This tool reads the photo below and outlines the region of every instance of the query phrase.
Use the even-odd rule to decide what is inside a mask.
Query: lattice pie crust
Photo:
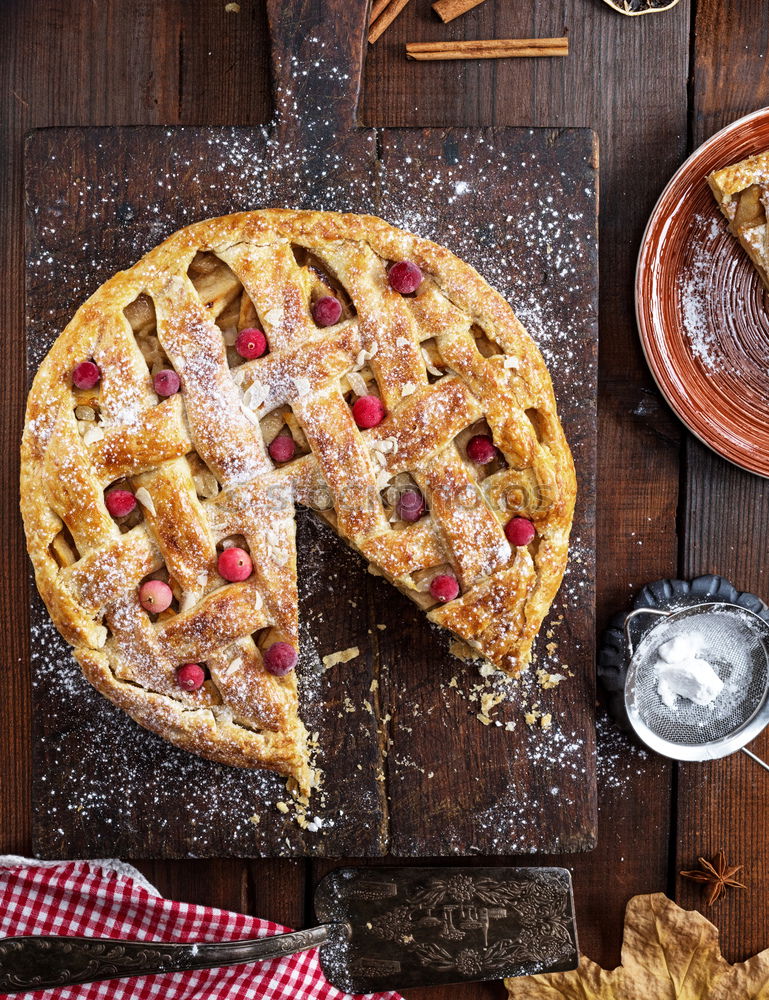
[[[738,240],[749,256],[765,285],[769,290],[769,226],[767,222],[769,215],[769,150],[709,174],[708,181],[723,213],[729,222],[729,229]]]
[[[445,249],[368,216],[267,210],[208,220],[177,232],[132,267],[108,280],[79,310],[55,343],[36,375],[29,398],[22,447],[21,505],[39,592],[90,683],[138,722],[184,749],[230,765],[270,768],[293,778],[305,792],[312,783],[294,673],[275,677],[265,669],[261,650],[277,640],[299,647],[294,504],[313,507],[380,573],[498,668],[515,674],[529,662],[531,646],[563,576],[575,497],[574,471],[544,360],[506,302],[469,267]],[[233,542],[249,551],[255,571],[245,582],[227,583],[217,573],[218,552]],[[137,601],[138,586],[149,577],[169,582],[176,600],[160,615],[147,614]],[[388,286],[388,265],[413,260],[425,275],[416,295],[403,296]],[[380,425],[361,431],[351,415],[351,404],[363,393],[379,395],[388,413]],[[413,524],[400,520],[393,495],[405,486],[418,487],[427,501],[427,513]],[[270,352],[245,362],[232,347],[239,330],[262,328]],[[129,517],[113,519],[105,506],[104,491],[117,485],[134,492],[141,503]],[[466,442],[478,432],[492,435],[500,458],[483,467],[467,459]],[[322,329],[313,321],[312,304],[329,294],[344,305],[339,323]],[[531,544],[511,548],[503,527],[516,514],[532,521],[537,533]],[[101,368],[101,382],[90,391],[72,387],[73,365],[90,358]],[[430,597],[430,580],[439,573],[455,575],[461,594],[444,605]],[[180,688],[175,670],[186,661],[205,665],[207,680],[196,692]],[[181,392],[161,400],[153,390],[153,373],[169,367],[181,377]],[[293,435],[297,456],[280,466],[271,461],[266,447],[280,433]]]

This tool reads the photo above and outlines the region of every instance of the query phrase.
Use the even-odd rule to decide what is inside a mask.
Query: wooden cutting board
[[[79,304],[117,269],[127,267],[172,231],[197,219],[246,209],[279,205],[370,212],[450,247],[504,293],[540,345],[553,375],[562,419],[573,450],[580,486],[571,564],[563,589],[539,640],[536,666],[519,685],[479,676],[477,667],[452,657],[448,642],[403,595],[367,573],[360,559],[307,511],[299,514],[303,718],[317,736],[326,783],[313,802],[313,828],[304,830],[277,805],[287,800],[283,780],[273,774],[225,768],[187,754],[143,730],[88,687],[33,588],[32,672],[34,691],[34,851],[41,857],[330,856],[431,856],[588,850],[594,845],[596,829],[594,754],[594,528],[597,340],[597,147],[590,129],[366,129],[355,126],[365,40],[364,5],[340,0],[269,0],[276,117],[266,128],[125,127],[45,129],[31,132],[26,144],[27,242],[26,312],[30,375]],[[358,658],[323,671],[322,656],[358,645]],[[572,677],[545,691],[536,682],[536,669]],[[538,713],[552,713],[552,727],[543,731]],[[534,706],[537,722],[530,728],[523,715]]]

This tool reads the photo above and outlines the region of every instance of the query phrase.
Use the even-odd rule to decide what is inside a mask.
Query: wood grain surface
[[[730,863],[746,865],[740,878],[750,886],[749,892],[733,892],[720,904],[718,918],[725,952],[741,957],[755,953],[769,944],[769,872],[765,863],[769,794],[769,774],[740,753],[719,762],[679,767],[676,870],[691,868],[699,856],[711,857],[722,847]],[[686,441],[682,503],[685,546],[682,550],[682,575],[693,576],[714,568],[737,586],[769,599],[769,482],[724,462],[690,435]],[[769,103],[769,69],[765,66],[769,28],[768,10],[747,5],[744,10],[729,9],[715,0],[702,0],[697,7],[696,31],[703,43],[698,47],[693,68],[693,102],[690,143],[693,148],[735,119]],[[750,747],[766,760],[769,756],[769,734],[765,731]],[[680,880],[680,897],[691,906],[699,901],[688,880]],[[718,38],[729,38],[728,51],[718,44]]]
[[[655,199],[691,144],[738,115],[769,102],[766,7],[751,0],[698,0],[696,21],[688,0],[666,13],[630,19],[615,14],[601,0],[565,0],[559,5],[490,1],[446,27],[434,18],[426,1],[414,0],[367,56],[362,120],[371,125],[561,125],[594,127],[601,139],[601,367],[599,421],[598,587],[599,623],[607,620],[643,582],[674,573],[718,570],[765,596],[766,528],[764,485],[707,456],[681,455],[681,429],[657,395],[643,363],[633,321],[632,282],[638,240]],[[17,451],[23,408],[22,134],[32,126],[76,124],[257,124],[270,118],[265,11],[259,1],[241,0],[241,15],[226,15],[220,0],[138,0],[129,8],[118,0],[83,5],[79,0],[7,0],[0,8],[0,105],[6,156],[0,159],[0,213],[7,278],[2,310],[9,378],[0,439],[9,459],[8,484],[0,514],[6,546],[0,593],[0,617],[5,624],[0,692],[0,850],[30,851],[30,716],[24,553],[16,505]],[[728,897],[707,914],[722,930],[724,953],[733,961],[769,944],[766,868],[767,823],[762,775],[738,759],[682,774],[675,795],[670,764],[636,757],[599,725],[599,842],[594,853],[559,859],[573,870],[581,947],[608,967],[619,960],[622,911],[633,893],[664,890],[687,905],[702,905],[695,889],[676,880],[675,870],[722,846],[746,868],[750,891]],[[305,918],[305,885],[318,874],[301,862],[142,861],[140,866],[167,895],[236,907],[298,925]],[[566,60],[426,65],[405,62],[405,41],[560,34],[567,27],[572,54]],[[412,1000],[503,998],[500,983],[452,989],[411,991]]]

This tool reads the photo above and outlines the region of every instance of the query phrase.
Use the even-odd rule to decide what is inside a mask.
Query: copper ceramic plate
[[[750,471],[769,478],[769,296],[751,262],[730,232],[705,179],[708,173],[769,148],[769,108],[764,108],[736,121],[704,143],[678,170],[660,197],[647,226],[641,246],[636,277],[636,310],[642,344],[652,373],[665,397],[686,426],[719,455]]]

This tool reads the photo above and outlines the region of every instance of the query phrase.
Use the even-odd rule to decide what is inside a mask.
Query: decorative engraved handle
[[[323,944],[333,937],[349,938],[351,930],[347,924],[323,924],[314,928],[261,939],[207,943],[172,944],[103,938],[88,938],[53,936],[30,936],[0,939],[0,994],[11,994],[24,991],[86,983],[109,979],[221,967],[267,960],[300,952]]]

